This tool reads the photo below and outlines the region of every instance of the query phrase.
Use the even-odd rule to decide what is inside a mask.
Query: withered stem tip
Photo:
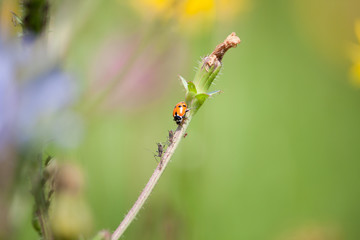
[[[224,42],[217,45],[214,51],[207,57],[206,64],[210,67],[214,65],[217,62],[221,63],[221,61],[227,50],[228,50],[231,48],[235,48],[241,41],[239,37],[238,36],[237,37],[235,32],[232,32],[224,41]]]

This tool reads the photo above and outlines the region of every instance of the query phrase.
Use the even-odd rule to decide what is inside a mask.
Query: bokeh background
[[[6,111],[24,111],[18,114],[24,118],[14,128],[19,128],[20,139],[12,137],[11,150],[3,150],[3,155],[15,162],[27,161],[22,150],[31,148],[39,133],[45,140],[49,131],[56,140],[40,145],[60,163],[70,167],[80,183],[82,190],[80,202],[68,203],[56,218],[61,232],[86,230],[88,236],[93,236],[102,229],[115,230],[140,193],[157,164],[153,157],[157,142],[166,141],[168,130],[176,128],[171,115],[173,106],[184,99],[184,91],[177,76],[192,80],[200,58],[209,53],[233,31],[243,40],[238,47],[229,51],[224,58],[222,72],[211,89],[224,91],[206,103],[194,118],[184,139],[144,207],[125,233],[124,239],[189,239],[355,240],[360,239],[360,3],[354,0],[331,1],[319,0],[270,1],[260,0],[155,0],[61,1],[51,0],[50,4],[49,21],[44,35],[39,38],[29,60],[12,63],[16,72],[24,73],[17,79],[37,79],[32,72],[25,69],[36,61],[38,69],[48,68],[51,84],[32,87],[31,94],[18,93],[28,102],[45,92],[44,98],[39,98],[36,109],[53,108],[51,102],[61,98],[71,99],[63,111],[51,112],[46,131],[40,127],[31,104],[12,110],[11,105],[3,104],[3,119]],[[6,198],[7,219],[14,239],[39,239],[31,223],[33,199],[26,181],[26,173],[12,174],[11,189]],[[21,17],[21,6],[18,1],[2,0],[1,5],[2,63],[15,54],[10,50],[21,34],[21,26],[12,24],[12,11]],[[40,53],[46,48],[47,56],[59,66],[54,70],[47,66],[48,61]],[[29,113],[38,128],[24,136],[24,129],[33,128],[28,119]],[[70,82],[55,84],[57,79],[64,79],[63,74]],[[74,227],[69,230],[66,224],[71,219]]]

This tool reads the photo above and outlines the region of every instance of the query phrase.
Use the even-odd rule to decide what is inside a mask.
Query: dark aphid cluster
[[[162,161],[161,159],[167,147],[168,146],[169,146],[173,143],[174,139],[174,132],[173,130],[169,130],[168,133],[168,138],[166,142],[164,143],[156,143],[157,145],[157,149],[155,154],[154,155],[155,159],[159,158],[160,159],[160,163],[159,167],[161,170],[162,166]]]

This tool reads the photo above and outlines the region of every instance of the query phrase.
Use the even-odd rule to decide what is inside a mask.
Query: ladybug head
[[[181,116],[176,115],[174,116],[174,120],[179,126],[181,123],[183,118]]]

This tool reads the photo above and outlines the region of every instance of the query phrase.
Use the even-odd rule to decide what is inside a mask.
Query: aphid
[[[157,143],[158,149],[157,148],[157,153],[155,156],[154,154],[155,160],[157,156],[158,157],[160,158],[160,162],[158,166],[159,166],[159,170],[161,170],[163,165],[163,162],[161,158],[164,152],[164,147],[166,146],[160,143]]]
[[[172,144],[173,143],[174,133],[172,130],[167,131],[169,132],[168,140],[169,144]]]
[[[185,133],[183,137],[185,138],[188,134],[189,133]]]
[[[188,108],[187,110],[187,105],[184,101],[177,103],[173,110],[173,117],[175,122],[179,125],[181,125],[186,118],[185,114],[190,110]]]
[[[14,27],[15,27],[20,24],[21,25],[23,25],[23,22],[21,18],[13,12],[11,10],[12,16],[12,20]]]
[[[156,152],[157,154],[154,155],[155,159],[157,157],[161,158],[163,154],[164,150],[164,145],[160,143],[157,143],[158,148]]]

